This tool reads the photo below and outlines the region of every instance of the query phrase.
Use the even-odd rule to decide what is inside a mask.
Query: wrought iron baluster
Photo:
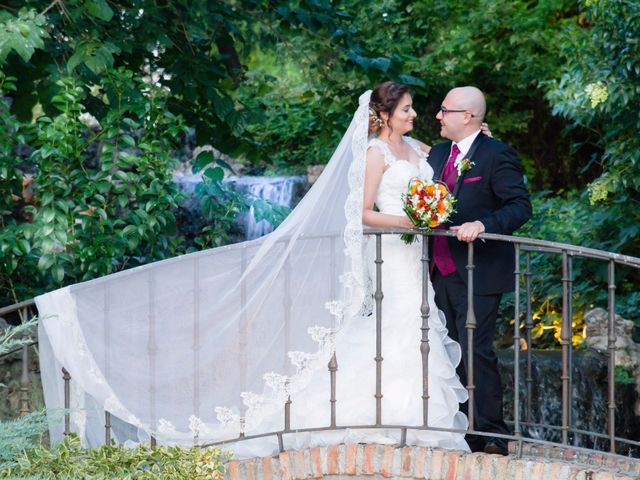
[[[469,429],[474,430],[475,408],[474,360],[474,344],[474,333],[476,326],[476,321],[473,303],[474,287],[473,277],[474,263],[474,255],[473,242],[469,242],[468,247],[467,274],[468,280],[467,303],[468,303],[466,323],[467,337],[467,373],[468,407],[468,413]]]
[[[283,300],[284,322],[284,360],[286,365],[288,359],[288,353],[291,349],[290,342],[291,316],[292,301],[290,289],[291,277],[290,259],[288,254],[287,254],[284,261],[283,268],[283,281],[284,285]],[[287,399],[284,406],[284,432],[288,432],[291,431],[291,406],[292,402],[288,386],[290,381],[286,379],[285,390],[287,393]],[[286,245],[283,245],[283,246],[286,251]]]
[[[382,301],[384,296],[382,289],[382,238],[381,234],[376,234],[376,257],[375,261],[376,269],[376,290],[374,296],[376,307],[376,355],[375,359],[376,365],[376,391],[375,395],[376,403],[376,426],[381,425],[382,387],[382,363],[383,359],[382,354]]]
[[[292,306],[291,289],[291,267],[288,253],[284,261],[283,270],[284,294],[283,299],[284,321],[284,360],[285,366],[288,362],[288,353],[291,349],[291,310]]]
[[[111,416],[110,412],[106,411],[105,412],[105,444],[107,445],[111,445]]]
[[[200,257],[196,256],[193,262],[193,302],[194,302],[192,334],[193,366],[193,383],[194,387],[193,402],[192,408],[195,416],[200,419],[200,327]],[[199,444],[199,431],[196,429],[194,433],[194,445]]]
[[[527,348],[526,357],[527,357],[526,380],[526,419],[527,423],[531,423],[532,419],[531,411],[532,409],[532,389],[533,385],[532,370],[532,345],[531,332],[533,327],[532,308],[531,269],[531,256],[530,252],[526,252],[526,268],[525,277],[526,295],[527,299],[526,304],[526,314],[525,325]]]
[[[428,236],[422,233],[422,254],[421,258],[422,268],[422,297],[420,310],[421,316],[421,340],[420,349],[422,362],[423,376],[423,392],[422,396],[423,402],[423,425],[428,427],[429,397],[429,355],[430,351],[429,334],[429,316],[430,312],[429,297],[429,263]]]
[[[616,453],[615,427],[615,413],[616,409],[615,400],[615,347],[616,341],[615,318],[615,263],[610,259],[608,269],[608,362],[608,431],[610,446],[610,453]]]
[[[19,407],[18,413],[22,416],[29,413],[29,390],[30,386],[29,365],[30,358],[29,357],[29,345],[23,345],[21,349],[22,356],[21,357],[21,379],[20,384]],[[26,306],[18,311],[22,324],[29,320],[30,306]]]
[[[330,374],[330,427],[332,428],[336,427],[336,373],[338,369],[337,359],[335,349],[328,365],[328,367]],[[336,260],[335,250],[336,248],[336,238],[333,234],[330,239],[330,291],[331,299],[336,298],[337,283]],[[336,327],[336,321],[335,316],[332,316],[332,333],[331,342],[335,347],[334,338],[334,334]]]
[[[64,434],[65,436],[70,434],[70,383],[71,377],[68,371],[63,367],[62,370],[64,385],[64,406],[65,410],[64,419]]]
[[[103,328],[103,349],[104,353],[103,360],[104,375],[107,382],[110,382],[111,378],[110,372],[111,366],[111,357],[110,342],[111,336],[110,309],[111,302],[110,299],[110,289],[108,286],[104,289],[102,298],[103,306],[103,316],[102,320]],[[111,421],[110,414],[105,408],[104,412],[105,416],[105,422],[104,426],[105,430],[105,444],[110,446],[111,440]]]
[[[19,401],[19,413],[21,416],[29,413],[29,389],[30,385],[29,368],[29,345],[23,345],[22,347],[20,392]],[[29,307],[24,307],[19,313],[22,323],[28,321],[30,309]]]
[[[569,347],[571,332],[570,321],[568,315],[568,290],[569,286],[568,267],[568,257],[567,250],[562,250],[562,317],[561,336],[562,358],[562,371],[561,375],[562,385],[562,444],[568,444],[569,422],[569,406],[570,402],[569,379]]]
[[[247,321],[248,317],[247,312],[247,278],[245,274],[247,267],[247,257],[246,246],[244,245],[240,248],[241,260],[241,266],[240,295],[241,309],[240,313],[238,346],[239,354],[239,365],[240,387],[239,397],[242,392],[247,390],[246,386],[247,368]],[[239,438],[245,437],[245,417],[247,409],[244,403],[240,407],[241,412],[240,419],[240,427]]]
[[[29,351],[29,345],[22,345],[22,355],[20,391],[19,403],[20,407],[18,412],[21,416],[29,413]]]
[[[568,293],[568,323],[569,327],[568,340],[568,356],[569,360],[568,381],[569,400],[568,415],[568,423],[571,430],[574,424],[573,411],[573,397],[572,393],[573,389],[573,253],[568,253],[567,262],[567,273],[568,279],[567,283]],[[572,439],[575,446],[577,443],[577,434],[573,433]]]
[[[514,246],[515,252],[515,269],[514,273],[515,277],[514,304],[514,335],[513,339],[514,343],[514,433],[518,438],[521,434],[520,419],[520,356],[520,278],[521,274],[520,267],[520,244],[516,242]]]
[[[335,352],[334,352],[328,364],[328,368],[330,373],[330,410],[331,414],[330,427],[336,427],[336,373],[338,369],[338,365],[336,356]]]
[[[291,414],[291,405],[292,403],[290,395],[289,396],[288,379],[286,384],[285,389],[288,395],[285,403],[285,407],[284,416],[285,414],[284,423],[284,432],[290,432],[291,430],[290,422]]]
[[[158,349],[156,341],[155,308],[156,289],[155,278],[152,269],[148,277],[148,303],[149,307],[148,316],[149,329],[147,350],[149,358],[149,423],[151,431],[155,431],[156,415],[156,391],[155,387],[156,383],[156,357]],[[156,440],[153,436],[151,440]]]

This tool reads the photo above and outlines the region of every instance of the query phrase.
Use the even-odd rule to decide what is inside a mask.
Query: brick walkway
[[[515,453],[514,444],[510,445],[511,455],[503,456],[416,447],[401,447],[370,444],[350,444],[284,452],[276,456],[229,462],[225,478],[230,480],[245,479],[251,480],[336,479],[344,478],[357,479],[415,478],[435,480],[538,480],[640,480],[640,460],[597,452],[584,453],[568,448],[544,448],[525,445],[520,458]]]

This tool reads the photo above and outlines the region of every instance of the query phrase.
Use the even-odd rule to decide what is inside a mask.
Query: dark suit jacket
[[[514,149],[506,144],[488,137],[481,133],[477,137],[465,158],[469,158],[475,164],[458,178],[456,189],[456,210],[447,225],[451,226],[478,220],[484,224],[486,233],[510,235],[531,217],[532,211],[529,194],[524,184],[524,176],[517,154]],[[474,245],[474,290],[476,294],[484,295],[504,293],[514,289],[514,272],[515,262],[513,245],[504,242],[475,240]],[[434,170],[435,179],[440,179],[445,164],[450,154],[451,141],[433,146],[427,159]],[[466,283],[467,244],[454,238],[447,238],[457,271]]]

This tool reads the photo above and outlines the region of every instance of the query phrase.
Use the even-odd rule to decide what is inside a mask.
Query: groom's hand
[[[483,223],[479,221],[472,222],[466,222],[459,226],[454,226],[450,227],[450,231],[456,231],[458,240],[468,242],[473,242],[477,238],[479,234],[485,232],[485,228]]]

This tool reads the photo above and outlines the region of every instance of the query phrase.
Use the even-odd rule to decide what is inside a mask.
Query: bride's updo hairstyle
[[[369,133],[376,133],[385,123],[380,114],[384,112],[391,117],[403,96],[410,91],[406,85],[388,81],[377,86],[373,91],[370,98],[369,109]]]

